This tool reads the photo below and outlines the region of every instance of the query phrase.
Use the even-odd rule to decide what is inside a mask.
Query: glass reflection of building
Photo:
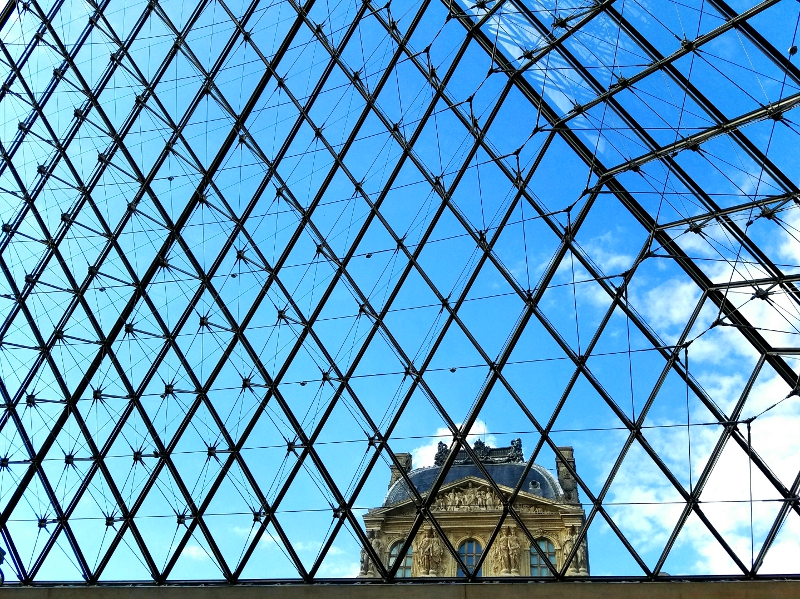
[[[557,459],[556,477],[537,463],[527,472],[520,439],[515,440],[510,447],[492,448],[477,440],[473,449],[482,466],[507,498],[524,475],[524,480],[513,505],[531,536],[524,534],[511,517],[507,518],[478,570],[478,576],[521,576],[550,577],[552,573],[547,561],[558,571],[574,548],[577,534],[585,519],[585,513],[580,503],[576,482],[566,466]],[[502,513],[502,502],[480,469],[462,449],[443,482],[431,507],[432,514],[464,564],[470,572],[478,565]],[[392,465],[388,492],[382,505],[369,511],[364,517],[368,535],[386,567],[391,567],[398,558],[416,514],[413,495],[399,470]],[[422,525],[397,571],[397,577],[461,577],[465,575],[432,526]],[[410,454],[397,454],[398,459],[409,479],[421,496],[426,496],[447,456],[448,448],[441,442],[434,466],[413,469]],[[585,539],[574,552],[574,558],[565,573],[570,576],[589,575],[588,548]],[[379,576],[374,565],[362,554],[361,578]],[[575,463],[572,447],[560,447],[559,451],[574,471]],[[534,540],[540,552],[529,541]]]

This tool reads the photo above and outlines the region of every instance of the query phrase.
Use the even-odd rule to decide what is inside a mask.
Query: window
[[[471,572],[477,564],[482,554],[482,548],[479,542],[473,539],[470,539],[463,542],[459,547],[458,552],[461,559],[470,571]],[[467,575],[459,566],[458,577],[464,577]],[[476,575],[481,577],[481,570],[479,570]]]
[[[535,549],[535,547],[531,547],[530,552],[530,562],[531,576],[548,577],[553,575],[548,567],[546,562]],[[542,552],[546,555],[551,564],[555,565],[556,561],[556,556],[554,544],[545,538],[537,539],[537,543]]]
[[[396,577],[403,578],[411,577],[411,572],[413,560],[412,549],[410,546],[405,556],[396,573]],[[400,541],[392,545],[389,555],[389,564],[391,568],[398,556],[399,552],[403,545],[403,541]]]

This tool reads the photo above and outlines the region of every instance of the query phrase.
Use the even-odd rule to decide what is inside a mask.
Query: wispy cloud
[[[205,550],[201,547],[197,545],[186,545],[180,554],[193,560],[198,561],[204,561],[210,559],[208,555]]]
[[[326,560],[321,566],[319,570],[319,577],[340,578],[354,578],[358,576],[360,569],[360,565],[357,560],[345,561],[330,561]]]

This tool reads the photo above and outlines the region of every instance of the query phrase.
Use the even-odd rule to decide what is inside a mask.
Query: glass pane
[[[480,559],[482,552],[482,548],[479,542],[475,540],[467,540],[460,545],[459,550],[459,555],[467,568],[471,572]],[[458,577],[465,577],[466,575],[461,568],[459,568]],[[481,570],[478,570],[477,576],[481,576]]]
[[[549,569],[545,561],[536,550],[532,546],[530,553],[531,576],[548,577],[553,575]],[[555,547],[548,539],[538,539],[537,543],[542,552],[554,566],[556,562]]]

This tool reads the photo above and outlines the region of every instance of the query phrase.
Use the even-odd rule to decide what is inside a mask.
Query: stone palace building
[[[502,513],[502,504],[478,467],[462,448],[444,481],[430,510],[465,564],[469,567],[476,565]],[[576,482],[564,464],[557,460],[557,477],[535,463],[528,473],[513,505],[545,556],[560,570],[572,547],[586,515],[579,500]],[[416,512],[412,494],[396,467],[392,466],[388,492],[382,506],[370,510],[364,517],[368,537],[387,568],[393,564],[411,528]],[[508,516],[479,572],[479,576],[552,576],[544,560],[518,528],[514,520]],[[423,524],[398,570],[397,577],[458,577],[464,574],[433,528]],[[523,474],[526,466],[521,441],[517,438],[510,447],[491,448],[478,439],[473,448],[482,465],[506,497],[510,496]],[[420,494],[426,496],[448,454],[447,446],[440,442],[434,466],[412,469],[411,454],[397,454],[399,461]],[[589,575],[588,546],[584,539],[566,573],[571,576]],[[360,577],[377,577],[375,566],[362,551]],[[573,447],[559,447],[560,452],[574,469]]]

